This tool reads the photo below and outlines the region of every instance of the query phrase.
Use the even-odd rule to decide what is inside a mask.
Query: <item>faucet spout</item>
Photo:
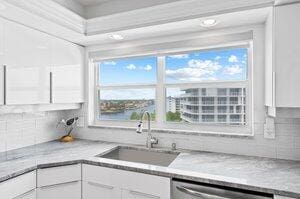
[[[154,143],[155,144],[158,144],[158,139],[152,136],[151,131],[151,114],[147,111],[143,111],[141,115],[141,118],[136,131],[138,133],[142,133],[143,129],[143,121],[144,115],[147,115],[148,128],[147,129],[147,136],[146,147],[149,148],[153,148]]]

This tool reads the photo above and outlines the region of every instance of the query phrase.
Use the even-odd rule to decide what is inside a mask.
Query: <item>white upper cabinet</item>
[[[84,102],[84,48],[69,42],[54,37],[47,34],[7,20],[1,19],[0,22],[0,105],[3,105],[5,101],[7,105],[28,105],[58,103],[56,104],[79,103]]]
[[[300,17],[300,3],[296,3],[298,4],[293,4],[275,7],[275,26],[274,30],[275,42],[275,50],[274,56],[276,75],[276,107],[300,107],[300,77],[299,79],[300,71],[300,61],[299,57],[300,51],[300,25],[299,21]]]
[[[51,70],[52,74],[52,103],[80,103],[84,101],[84,48],[80,46],[74,44],[60,39],[53,39],[53,49],[52,66]]]
[[[300,14],[300,2],[295,4],[283,5],[275,7],[268,19],[266,25],[266,68],[265,72],[266,82],[265,91],[266,89],[265,98],[265,105],[271,107],[300,107],[300,80],[299,76],[300,72],[300,61],[299,57],[300,49],[300,26],[299,22]]]
[[[6,104],[9,105],[38,104],[50,103],[50,75],[51,53],[51,39],[48,35],[13,22],[5,21],[4,32],[4,63],[6,66]]]
[[[0,105],[4,105],[4,87],[5,83],[4,85],[5,78],[4,80],[4,65],[3,61],[4,49],[4,22],[0,17]]]

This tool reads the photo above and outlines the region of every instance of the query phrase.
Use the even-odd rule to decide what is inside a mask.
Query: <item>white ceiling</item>
[[[72,0],[84,6],[91,6],[99,4],[104,2],[111,1],[109,0]]]

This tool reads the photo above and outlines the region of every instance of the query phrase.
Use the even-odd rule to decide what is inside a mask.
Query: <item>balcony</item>
[[[202,101],[202,104],[205,105],[213,105],[214,103],[214,101]]]
[[[214,113],[214,110],[202,110],[202,113]]]
[[[225,109],[218,109],[218,113],[227,113],[227,110]]]

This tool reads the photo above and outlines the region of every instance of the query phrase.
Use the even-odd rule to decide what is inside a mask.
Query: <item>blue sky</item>
[[[197,52],[186,54],[171,55],[166,57],[166,81],[169,83],[202,81],[211,80],[245,80],[247,76],[247,56],[246,58],[247,50],[248,49],[241,48],[237,49],[233,49]],[[157,65],[155,57],[145,57],[141,58],[124,59],[109,61],[105,61],[99,64],[100,72],[99,80],[101,85],[118,84],[150,83],[156,83],[156,77]]]
[[[221,80],[245,80],[247,77],[247,49],[243,48],[239,48],[237,49],[215,50],[209,51],[195,52],[187,54],[183,54],[171,55],[166,57],[166,68],[165,72],[166,76],[166,82],[169,83],[192,82]],[[126,84],[142,84],[155,83],[156,81],[157,64],[156,57],[143,57],[141,58],[134,58],[106,61],[99,64],[100,70],[99,81],[101,85]],[[111,91],[101,97],[102,99],[117,98],[115,97],[126,99],[130,99],[134,96],[139,99],[153,99],[153,91],[149,92],[138,92],[135,94],[134,90],[128,90],[118,91]],[[144,96],[138,96],[140,94]]]

